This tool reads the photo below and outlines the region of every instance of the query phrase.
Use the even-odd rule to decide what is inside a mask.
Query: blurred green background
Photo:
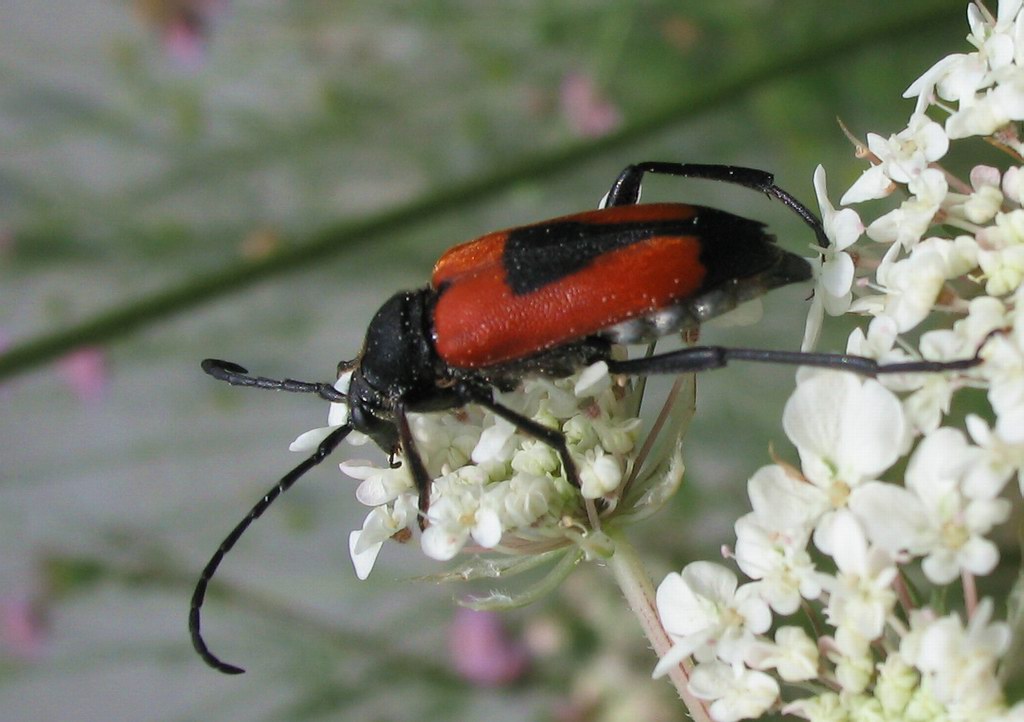
[[[411,579],[441,569],[411,546],[387,545],[369,582],[357,582],[348,561],[347,537],[366,513],[332,462],[308,476],[256,524],[223,567],[204,612],[205,631],[212,648],[250,671],[231,679],[207,669],[190,650],[185,617],[193,582],[219,541],[276,479],[299,460],[286,447],[298,433],[324,423],[327,405],[309,398],[228,388],[201,374],[204,356],[233,359],[267,375],[330,380],[338,360],[355,355],[371,313],[393,290],[423,284],[442,249],[490,230],[594,207],[622,166],[642,159],[732,163],[772,169],[780,184],[812,206],[811,172],[819,161],[828,168],[834,199],[860,172],[836,116],[857,134],[897,132],[913,107],[900,93],[940,56],[963,49],[965,3],[811,0],[658,1],[371,2],[183,0],[3,0],[0,10],[0,342],[0,624],[0,720],[149,720],[682,719],[667,683],[648,680],[654,661],[604,569],[582,569],[553,599],[505,617],[511,634],[529,647],[533,664],[514,685],[477,687],[453,671],[448,656],[454,595],[467,592]],[[770,441],[791,458],[777,419],[792,385],[792,370],[735,368],[701,378],[697,421],[688,439],[686,488],[668,509],[634,534],[656,577],[695,558],[715,558],[744,504],[744,480],[767,460]],[[708,203],[768,221],[787,248],[802,252],[813,239],[792,214],[749,191],[693,181],[653,179],[644,198]],[[706,331],[704,340],[793,349],[800,343],[807,287],[773,293],[757,327]]]

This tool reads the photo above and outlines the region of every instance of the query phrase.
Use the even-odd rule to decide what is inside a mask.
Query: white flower
[[[432,479],[431,502],[420,544],[427,557],[448,561],[471,542],[485,549],[493,549],[510,533],[513,554],[521,550],[552,549],[579,542],[578,526],[589,521],[580,497],[605,498],[597,514],[611,518],[619,505],[615,493],[632,469],[631,455],[642,422],[628,413],[636,401],[608,376],[606,364],[595,364],[579,375],[555,379],[526,379],[518,391],[497,394],[499,402],[532,420],[562,433],[579,472],[582,490],[574,488],[565,477],[560,456],[551,446],[519,431],[514,424],[470,404],[456,413],[415,413],[408,417],[418,453]],[[382,529],[396,512],[399,500],[415,494],[408,463],[399,457],[403,464],[379,466],[367,461],[349,460],[340,464],[344,474],[360,480],[356,498],[376,511],[367,519]],[[368,572],[377,549],[372,549],[380,540],[367,528],[352,538],[364,560],[360,566]],[[336,426],[309,432],[300,441],[305,448],[312,448]],[[637,484],[657,483],[661,476],[646,473]]]
[[[986,598],[979,605],[965,628],[958,615],[952,614],[932,621],[921,614],[912,617],[912,634],[905,638],[900,648],[900,654],[922,672],[929,679],[929,687],[940,702],[944,703],[953,719],[990,719],[1003,710],[1003,694],[996,675],[996,663],[1009,647],[1012,632],[1004,622],[991,622],[992,601]]]
[[[861,526],[849,511],[838,512],[830,529],[830,547],[838,569],[836,577],[824,577],[823,586],[830,594],[826,613],[829,623],[838,628],[846,628],[866,640],[873,640],[881,636],[886,620],[897,599],[890,585],[898,573],[892,559],[881,547],[870,546]]]
[[[978,262],[986,278],[985,292],[992,296],[999,296],[1007,294],[1018,288],[1024,278],[1024,245],[1017,244],[1002,248],[989,250],[981,249],[978,253]]]
[[[1019,40],[1021,33],[1020,0],[999,0],[997,18],[992,18],[987,11],[973,3],[968,5],[968,21],[971,31],[967,37],[968,42],[978,50],[974,53],[949,55],[934,65],[907,89],[903,97],[922,96],[926,102],[922,103],[920,99],[916,112],[920,114],[928,103],[933,102],[932,96],[933,90],[937,86],[939,96],[947,100],[969,104],[979,90],[989,86],[1002,76],[1001,71],[1015,63],[1020,64],[1024,57],[1024,49]]]
[[[473,450],[478,444],[484,419],[483,411],[471,406],[464,409],[458,414],[415,413],[409,415],[410,429],[428,473],[436,477],[468,464]]]
[[[949,140],[942,127],[922,113],[913,116],[906,129],[886,139],[872,132],[867,135],[867,146],[879,162],[868,169],[840,200],[842,205],[885,197],[895,187],[892,182],[906,184],[916,179],[927,169],[929,164],[943,157],[948,150]]]
[[[907,422],[914,430],[927,433],[938,427],[944,415],[949,411],[954,391],[963,384],[958,378],[947,374],[919,374],[887,374],[879,377],[880,382],[891,390],[911,393],[903,398],[902,405]],[[874,358],[886,364],[908,362],[915,358],[898,345],[898,327],[895,320],[885,315],[878,315],[870,321],[866,335],[862,328],[853,329],[848,339],[846,353]],[[920,347],[921,356],[926,360],[947,361],[970,357],[974,350],[966,345],[960,335],[951,331],[943,330],[930,332],[922,336]]]
[[[887,389],[876,381],[838,372],[826,371],[798,376],[798,386],[785,406],[783,424],[787,434],[799,451],[804,475],[817,490],[827,509],[842,509],[862,484],[875,478],[895,462],[907,446],[909,430],[899,400]],[[834,515],[829,511],[818,520],[814,538],[816,545],[826,553],[830,553],[828,528]]]
[[[793,626],[783,626],[776,631],[774,643],[762,641],[753,644],[747,654],[747,663],[759,670],[775,668],[782,679],[788,682],[804,681],[816,678],[818,673],[819,656],[817,644],[802,628]]]
[[[496,416],[493,424],[484,428],[476,445],[471,452],[470,457],[474,463],[479,464],[495,463],[500,464],[508,463],[512,458],[515,448],[515,436],[516,428],[511,422]]]
[[[1007,200],[1018,205],[1022,203],[1024,188],[1021,181],[1023,180],[1021,174],[1024,170],[1019,166],[1013,166],[1005,171],[1002,175],[1001,186],[1002,192]]]
[[[996,413],[1001,418],[1024,405],[1024,313],[1016,313],[1012,332],[1008,334],[999,334],[989,339],[982,353],[985,363],[981,371],[989,382],[988,399]],[[1006,326],[1009,321],[1005,312],[1005,306],[996,299],[986,297],[972,302],[969,320],[978,327],[974,333],[981,333],[983,338],[992,329]],[[1014,439],[1018,435],[1005,428],[1009,433],[1009,438]],[[982,305],[982,300],[990,302]]]
[[[416,519],[417,513],[415,496],[407,494],[396,499],[393,506],[382,505],[374,508],[365,519],[361,530],[351,532],[349,538],[350,555],[358,578],[363,580],[367,578],[385,541],[407,528]]]
[[[992,70],[997,70],[1013,62],[1020,51],[1016,46],[1015,22],[1022,5],[1022,0],[999,0],[997,14],[994,20],[977,5],[973,3],[968,6],[968,21],[971,31],[966,40],[979,49],[981,55]]]
[[[999,170],[995,167],[978,165],[973,168],[970,173],[971,184],[973,191],[970,195],[963,197],[962,203],[954,204],[946,209],[951,213],[958,213],[971,223],[978,225],[990,222],[1001,209],[1004,197],[1000,188],[1001,180]],[[954,197],[951,192],[948,197]]]
[[[945,129],[949,138],[954,139],[990,135],[1011,121],[1024,119],[1024,74],[1016,68],[1008,73],[1010,77],[1004,77],[1000,84],[980,94],[967,103],[961,103],[960,109],[947,119]]]
[[[589,366],[580,373],[573,390],[575,395],[580,398],[594,396],[607,391],[611,389],[611,378],[606,361],[600,361]]]
[[[396,468],[376,466],[370,461],[351,459],[340,462],[339,467],[344,474],[361,482],[356,491],[356,497],[363,505],[374,506],[390,503],[400,495],[415,488],[406,464]]]
[[[963,491],[962,483],[968,471],[978,463],[980,449],[969,445],[959,429],[941,428],[925,437],[912,456],[906,474],[906,490],[891,484],[873,485],[851,502],[851,508],[868,530],[871,539],[894,554],[904,550],[926,557],[922,565],[926,575],[934,584],[948,584],[964,570],[980,576],[990,573],[998,561],[998,548],[984,536],[1009,516],[1009,501],[996,499],[970,499]]]
[[[600,498],[616,490],[623,478],[623,471],[615,457],[605,453],[603,448],[587,450],[583,459],[578,458],[578,467],[581,486],[581,492],[584,498],[591,499]]]
[[[737,541],[734,553],[738,566],[750,578],[757,581],[756,587],[761,597],[779,614],[791,614],[798,608],[801,598],[816,599],[821,592],[814,565],[806,549],[810,534],[819,519],[830,507],[825,494],[812,484],[794,478],[782,467],[773,465],[760,468],[748,482],[748,491],[754,511],[740,518],[735,525]]]
[[[841,372],[825,371],[800,379],[784,410],[783,426],[800,453],[803,472],[812,483],[823,487],[840,481],[850,488],[876,476],[893,464],[906,444],[906,424],[897,398],[876,381]]]
[[[673,641],[673,646],[659,661],[652,674],[658,678],[692,654],[701,659],[719,658],[733,664],[741,663],[755,635],[765,632],[771,624],[771,613],[766,603],[758,597],[750,584],[738,588],[735,574],[723,566],[709,562],[698,561],[690,564],[679,573],[669,573],[659,586],[656,595],[656,602],[662,625]]]
[[[981,417],[969,414],[966,420],[967,429],[973,440],[981,449],[983,453],[978,461],[970,471],[964,487],[978,497],[992,497],[998,494],[1009,479],[1016,473],[1024,493],[1024,440],[1019,439],[1020,430],[1007,423],[1002,433],[998,425],[993,431]],[[1023,420],[1014,414],[1013,420],[1018,424]]]
[[[897,330],[901,333],[911,330],[928,317],[945,282],[945,265],[940,254],[932,249],[916,247],[909,257],[895,263],[886,269],[879,269],[878,279],[886,291],[885,314],[896,322]]]
[[[850,333],[846,353],[876,359],[881,363],[981,361],[956,372],[881,375],[878,383],[803,368],[784,414],[785,431],[800,453],[801,474],[780,464],[761,469],[748,484],[755,511],[736,522],[735,560],[776,612],[808,604],[802,573],[816,577],[832,634],[821,639],[822,681],[836,691],[798,699],[781,710],[817,722],[905,720],[1024,720],[1024,703],[1008,710],[996,673],[997,662],[1009,643],[1008,626],[990,622],[992,603],[979,606],[966,628],[954,614],[940,619],[927,605],[909,609],[909,631],[902,615],[895,615],[897,565],[919,559],[927,582],[940,586],[995,570],[1000,550],[987,536],[1010,517],[1010,501],[999,497],[1013,475],[1024,489],[1024,168],[974,164],[968,185],[940,165],[955,139],[979,134],[1009,156],[1024,154],[1018,121],[1024,121],[1024,0],[1002,0],[995,15],[979,2],[968,7],[971,52],[941,58],[906,90],[918,103],[906,129],[892,136],[867,135],[872,164],[841,198],[841,205],[903,193],[899,206],[865,221],[865,234],[888,248],[852,247],[849,252],[861,273],[874,268],[873,278],[856,278],[843,249],[829,248],[824,261],[834,263],[830,276],[821,271],[802,347],[813,348],[828,301],[842,301],[850,313],[872,316],[869,327]],[[994,421],[969,413],[965,432],[945,425],[957,391],[967,386],[986,390]],[[760,639],[748,647],[747,664],[782,675],[781,659],[805,662],[793,680],[812,677],[808,658],[784,656],[776,644]],[[809,528],[817,548],[834,559],[838,571],[832,576],[801,565]],[[907,463],[903,484],[879,480],[910,452],[917,433],[923,436]],[[835,211],[824,197],[824,175],[818,170],[814,180],[824,218]],[[908,332],[928,327],[916,341]],[[891,646],[901,636],[899,653]]]
[[[516,473],[507,485],[502,485],[490,492],[493,496],[495,503],[500,503],[499,513],[506,527],[528,528],[544,515],[557,513],[563,500],[557,493],[549,478],[521,473]]]
[[[984,536],[1009,517],[1010,503],[1006,500],[990,498],[971,499],[962,488],[963,477],[977,462],[980,450],[969,445],[961,432],[955,429],[938,429],[923,441],[911,459],[906,476],[907,488],[914,492],[921,501],[929,521],[928,555],[922,565],[927,577],[936,584],[944,584],[953,580],[962,570],[978,575],[989,574],[998,562],[998,547]]]
[[[742,571],[755,582],[757,593],[779,614],[792,614],[798,609],[802,598],[815,599],[820,593],[820,585],[813,562],[806,548],[809,532],[796,539],[788,534],[768,528],[761,523],[755,514],[748,514],[738,519],[735,525],[737,540],[734,553],[737,564]]]
[[[993,225],[980,230],[977,234],[980,246],[985,249],[1000,249],[1024,243],[1024,210],[1016,209],[1008,212],[1000,212],[995,215]]]
[[[845,205],[883,198],[891,194],[897,187],[886,174],[883,165],[878,164],[869,166],[840,199],[840,204]]]
[[[797,478],[791,470],[778,465],[769,465],[759,469],[748,482],[748,494],[754,514],[761,525],[780,534],[780,542],[790,546],[801,547],[806,544],[808,534],[815,526],[821,515],[831,508],[827,500],[822,498],[820,489],[801,478]]]
[[[975,135],[990,135],[1011,120],[1019,120],[1024,110],[1019,64],[1024,58],[1024,49],[1020,41],[1021,31],[1020,0],[1001,0],[997,18],[991,18],[974,3],[968,6],[968,17],[971,30],[967,40],[978,50],[973,53],[947,56],[935,64],[908,88],[903,97],[919,96],[915,113],[923,113],[927,106],[935,102],[935,96],[957,103],[959,107],[947,118],[945,130],[950,140]]]
[[[500,542],[504,530],[501,519],[493,499],[487,499],[482,482],[482,474],[476,467],[468,466],[435,481],[436,492],[427,517],[430,524],[421,537],[421,546],[427,556],[442,561],[452,559],[471,538],[483,548],[493,548]]]
[[[867,136],[868,147],[881,162],[886,175],[897,183],[907,184],[926,169],[929,163],[939,160],[945,155],[949,147],[949,140],[941,126],[923,114],[915,114],[910,120],[906,129],[886,140],[878,135],[870,133]]]
[[[896,362],[901,362],[909,360],[909,355],[901,349],[895,347],[898,336],[898,327],[896,321],[892,317],[884,315],[877,315],[870,321],[866,334],[862,328],[855,328],[848,337],[846,353],[870,357],[887,363]]]
[[[834,316],[843,314],[850,306],[855,269],[852,257],[845,251],[863,234],[864,228],[857,213],[851,209],[835,210],[828,198],[825,171],[820,164],[814,172],[813,182],[826,236],[830,242],[829,248],[822,250],[822,263],[816,274],[816,283],[802,348],[806,350],[813,348],[816,343],[824,313]]]
[[[931,225],[936,214],[940,210],[948,192],[948,183],[942,171],[928,167],[912,178],[906,187],[912,195],[897,208],[885,214],[869,224],[865,231],[871,239],[883,243],[897,243],[908,249],[918,242]]]
[[[731,722],[759,717],[775,703],[779,695],[779,684],[767,674],[741,667],[732,667],[724,663],[716,661],[698,664],[694,669],[689,684],[690,692],[701,699],[713,701],[709,709],[712,719],[718,722]]]

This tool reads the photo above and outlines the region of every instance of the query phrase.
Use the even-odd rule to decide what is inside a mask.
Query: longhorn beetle
[[[841,354],[698,346],[627,360],[612,359],[611,345],[646,343],[668,334],[696,329],[700,324],[774,288],[812,278],[809,261],[777,246],[764,224],[711,208],[679,203],[639,204],[644,173],[700,178],[736,184],[763,192],[787,205],[812,229],[821,248],[829,247],[821,221],[792,195],[775,185],[772,173],[734,166],[647,162],[628,166],[613,183],[599,209],[496,232],[451,248],[437,260],[429,286],[392,295],[371,320],[361,352],[354,360],[339,364],[339,373],[352,370],[350,389],[344,395],[331,384],[252,376],[238,364],[208,358],[201,366],[206,373],[229,384],[313,394],[332,402],[347,401],[350,419],[321,442],[315,453],[283,477],[226,537],[201,573],[191,601],[189,624],[193,647],[209,665],[229,675],[244,672],[210,652],[200,632],[200,610],[210,581],[224,557],[252,522],[303,475],[326,458],[353,429],[369,435],[388,455],[403,453],[419,496],[419,526],[424,528],[430,501],[431,479],[413,441],[408,413],[444,411],[474,403],[513,423],[519,431],[552,447],[559,455],[566,478],[579,489],[579,475],[561,434],[494,401],[493,390],[512,390],[527,376],[565,377],[596,361],[605,361],[611,374],[633,375],[689,373],[722,367],[732,360],[835,368],[866,375],[963,370],[979,363],[979,357],[948,362],[916,361],[883,365],[870,358]]]

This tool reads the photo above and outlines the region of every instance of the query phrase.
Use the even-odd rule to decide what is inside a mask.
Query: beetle
[[[338,365],[338,373],[352,371],[348,393],[340,393],[332,384],[252,376],[243,366],[209,358],[201,366],[206,373],[229,384],[310,394],[349,405],[349,421],[330,433],[311,456],[283,477],[231,531],[203,569],[190,602],[189,625],[193,646],[205,662],[222,672],[236,675],[244,670],[222,661],[209,650],[200,631],[200,611],[209,583],[223,559],[252,522],[303,475],[326,458],[353,429],[365,434],[393,458],[402,451],[419,496],[419,526],[424,528],[429,507],[431,479],[414,444],[408,417],[410,412],[438,412],[476,404],[511,422],[519,431],[552,447],[559,455],[566,478],[579,489],[579,475],[561,434],[494,401],[493,390],[511,391],[527,376],[563,377],[601,360],[612,374],[637,375],[697,372],[721,367],[734,360],[838,368],[866,375],[961,370],[979,363],[978,357],[948,362],[916,361],[883,365],[872,359],[853,355],[707,346],[696,346],[629,360],[611,358],[612,345],[647,343],[669,334],[697,329],[701,323],[775,288],[812,278],[809,261],[778,246],[763,224],[721,210],[681,203],[640,204],[641,181],[647,173],[722,181],[758,190],[784,203],[811,228],[821,248],[829,247],[822,221],[790,194],[777,186],[770,172],[737,166],[647,162],[628,166],[617,177],[598,209],[488,234],[450,249],[437,260],[429,286],[393,294],[371,319],[360,355]]]

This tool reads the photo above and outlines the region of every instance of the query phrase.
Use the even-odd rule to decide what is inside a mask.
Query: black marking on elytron
[[[689,218],[658,221],[651,220],[601,223],[564,220],[521,227],[509,232],[504,246],[502,261],[509,287],[516,295],[525,295],[580,271],[601,255],[654,237],[675,236],[698,236],[702,244],[701,261],[706,273],[701,291],[709,290],[730,279],[747,277],[761,272],[776,262],[781,250],[776,246],[774,237],[764,232],[765,224],[711,208],[692,206],[695,214]],[[809,277],[810,269],[807,265],[807,275],[794,280]]]
[[[701,262],[707,272],[700,289],[694,294],[669,305],[629,319],[603,330],[599,336],[617,344],[649,343],[665,335],[698,328],[707,321],[734,309],[745,302],[761,296],[775,288],[809,279],[812,275],[811,265],[807,260],[776,246],[774,237],[763,232],[762,224],[725,214],[729,218],[749,225],[736,224],[736,233],[729,233],[719,226],[713,234],[702,232]],[[756,230],[759,236],[746,235]]]
[[[724,284],[751,279],[761,286],[761,293],[782,285],[809,280],[812,276],[811,265],[807,260],[779,247],[774,236],[765,232],[765,224],[716,210],[713,214],[700,213],[695,229],[701,240],[700,262],[706,271],[698,295],[716,290]]]
[[[526,295],[583,269],[603,254],[658,236],[694,235],[695,218],[663,221],[650,221],[594,223],[571,220],[563,220],[520,227],[509,231],[503,250],[502,263],[506,273],[506,281],[515,295]]]

